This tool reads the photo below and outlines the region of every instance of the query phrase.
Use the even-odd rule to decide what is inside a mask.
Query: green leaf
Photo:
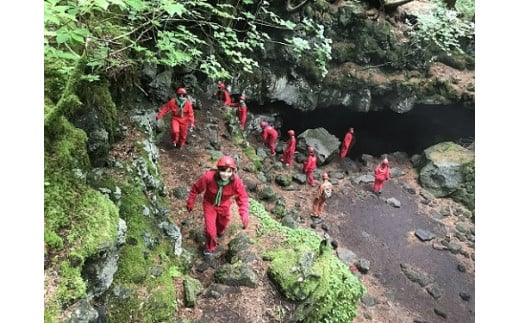
[[[165,4],[163,8],[164,8],[167,13],[171,16],[182,16],[185,12],[186,14],[187,10],[184,5],[183,5],[179,3],[168,3],[170,4]]]

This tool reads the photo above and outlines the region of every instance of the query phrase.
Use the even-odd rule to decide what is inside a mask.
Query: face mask
[[[225,169],[227,170],[223,170],[219,171],[219,175],[221,179],[222,180],[224,181],[229,180],[233,173],[233,170],[230,168]]]

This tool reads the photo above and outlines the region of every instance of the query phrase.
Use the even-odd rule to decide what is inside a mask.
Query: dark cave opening
[[[283,103],[273,103],[267,107],[253,106],[249,107],[252,113],[278,113],[278,118],[281,119],[280,140],[287,141],[287,131],[292,128],[297,135],[310,128],[322,127],[342,141],[349,126],[354,128],[355,141],[349,152],[349,157],[354,159],[364,154],[378,156],[398,151],[405,152],[410,156],[414,154],[419,154],[428,147],[444,141],[451,141],[464,145],[474,141],[475,133],[475,111],[460,104],[444,105],[432,105],[418,104],[409,112],[400,114],[389,110],[370,112],[355,112],[342,107],[334,107],[320,108],[310,112],[302,112]]]

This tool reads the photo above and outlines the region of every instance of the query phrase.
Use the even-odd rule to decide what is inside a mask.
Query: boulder
[[[308,146],[314,147],[317,158],[317,162],[318,166],[324,165],[331,161],[334,157],[341,143],[338,138],[331,134],[325,129],[320,127],[321,128],[308,129],[299,135],[298,136],[298,140],[297,149],[302,152],[305,152]]]
[[[449,196],[457,191],[466,187],[474,187],[474,177],[465,175],[468,165],[474,164],[475,154],[474,152],[452,142],[443,142],[430,147],[424,150],[423,157],[425,161],[420,171],[419,178],[421,185],[429,191],[436,197],[445,197]],[[468,185],[467,181],[472,181],[473,185]]]

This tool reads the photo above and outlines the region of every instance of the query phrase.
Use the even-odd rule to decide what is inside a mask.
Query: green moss
[[[312,268],[320,277],[320,281],[315,283],[316,288],[312,289],[314,287],[312,283],[308,288],[313,290],[310,296],[298,309],[296,315],[297,321],[304,322],[334,322],[339,323],[352,322],[357,314],[357,306],[366,289],[354,275],[348,270],[347,266],[343,263],[329,250],[317,259]]]
[[[60,282],[54,298],[61,306],[63,308],[72,304],[75,300],[86,297],[86,285],[84,281],[81,277],[81,266],[72,267],[68,261],[63,261],[59,272]]]
[[[164,283],[161,288],[158,288],[150,293],[149,297],[147,297],[145,302],[143,305],[143,310],[145,318],[145,322],[167,322],[171,321],[172,316],[175,311],[176,305],[176,300],[175,295],[176,294],[172,293],[171,282],[162,282]]]
[[[461,203],[467,207],[473,212],[475,208],[475,165],[474,161],[463,165],[462,172],[463,182],[459,188],[453,193],[451,197],[456,201]]]
[[[272,260],[268,273],[279,286],[282,293],[289,299],[296,301],[303,301],[296,312],[298,322],[352,322],[357,314],[357,305],[362,295],[366,292],[366,288],[360,282],[331,250],[330,243],[320,246],[322,239],[313,231],[302,229],[291,229],[283,226],[271,218],[263,206],[255,200],[250,198],[250,213],[261,219],[260,235],[276,232],[283,238],[279,249],[265,251],[264,258]],[[304,272],[308,268],[301,263],[310,265],[308,272]]]
[[[118,269],[114,277],[113,286],[124,286],[131,294],[130,299],[123,305],[119,297],[110,294],[106,297],[111,305],[107,312],[111,321],[118,322],[128,321],[128,316],[140,322],[163,322],[172,317],[176,307],[176,298],[171,279],[170,271],[172,267],[182,270],[178,263],[178,258],[174,254],[171,241],[165,238],[157,227],[154,216],[148,217],[143,214],[143,207],[152,208],[142,189],[143,183],[129,175],[117,182],[123,192],[121,200],[120,215],[127,223],[127,243],[121,248]],[[143,237],[144,232],[150,235],[155,242],[154,246],[147,246]],[[151,275],[152,269],[162,272],[158,277]]]
[[[142,315],[142,310],[140,306],[141,301],[138,295],[138,291],[133,284],[121,282],[114,282],[113,287],[105,302],[107,319],[107,322],[144,322],[138,320]]]
[[[249,146],[243,149],[245,154],[253,164],[253,171],[257,172],[258,171],[261,169],[262,169],[262,162],[261,160],[256,153],[256,152],[254,148],[255,147]]]
[[[109,84],[105,81],[93,83],[92,82],[82,81],[79,87],[78,95],[83,103],[82,109],[75,111],[80,114],[90,114],[95,113],[98,117],[96,121],[100,127],[106,130],[109,134],[109,142],[113,144],[115,130],[117,123],[117,110],[109,89]]]

